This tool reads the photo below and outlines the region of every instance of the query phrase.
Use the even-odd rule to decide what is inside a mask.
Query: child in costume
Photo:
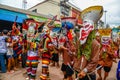
[[[27,51],[27,55],[26,68],[28,77],[25,79],[30,80],[35,80],[36,74],[38,63],[38,55],[37,44],[34,42],[30,42],[29,44],[28,42],[28,47],[29,47],[31,48]]]

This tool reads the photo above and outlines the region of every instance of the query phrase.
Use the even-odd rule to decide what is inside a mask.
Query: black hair
[[[7,35],[8,31],[9,30],[4,29],[6,30],[1,31],[3,32],[3,34]]]

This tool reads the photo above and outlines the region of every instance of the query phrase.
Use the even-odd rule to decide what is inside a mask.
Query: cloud
[[[22,0],[1,0],[0,3],[6,5],[14,7],[22,8]]]
[[[105,11],[106,10],[107,11],[106,16],[106,22],[109,24],[117,24],[118,25],[119,24],[120,26],[120,21],[119,23],[120,19],[120,4],[119,6],[120,0],[69,0],[69,1],[78,7],[82,10],[90,6],[97,5],[102,5]],[[105,14],[103,14],[103,17],[101,18],[104,22],[105,20]]]
[[[102,5],[104,8],[104,10],[107,10],[106,17],[107,23],[110,24],[120,24],[120,4],[119,6],[120,0],[69,0],[70,2],[74,4],[74,5],[78,7],[82,10],[90,6],[97,5]],[[22,3],[23,0],[0,0],[0,3],[3,4],[8,5],[13,7],[22,8],[23,8]],[[27,0],[27,9],[33,6],[42,1],[45,1],[43,0]],[[104,13],[102,19],[104,22],[105,20]]]

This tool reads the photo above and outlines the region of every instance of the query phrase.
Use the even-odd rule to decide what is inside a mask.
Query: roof
[[[12,7],[5,5],[0,4],[0,9],[4,9],[12,11],[21,13],[31,15],[39,16],[47,18],[52,18],[50,17],[49,16],[38,13],[31,12],[31,11],[21,9]]]
[[[35,7],[44,3],[48,1],[51,1],[49,0],[45,0],[41,2],[28,9],[29,10]],[[77,7],[73,4],[69,2],[67,2],[68,5],[73,7],[78,10],[81,11],[81,9]]]
[[[50,0],[45,0],[35,5],[28,9],[29,10],[35,7],[48,1]]]
[[[80,11],[83,11],[81,9],[77,7],[73,4],[69,2],[68,1],[68,5],[69,5],[76,9]]]

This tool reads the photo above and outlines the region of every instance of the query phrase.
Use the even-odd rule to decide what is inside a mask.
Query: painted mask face
[[[83,24],[83,26],[80,30],[80,35],[79,40],[80,38],[80,43],[83,44],[86,42],[88,36],[93,29],[94,31],[94,25],[92,21],[84,21]]]
[[[30,24],[29,22],[29,25],[28,32],[32,34],[36,33],[35,32],[35,30],[36,24],[31,22]]]

